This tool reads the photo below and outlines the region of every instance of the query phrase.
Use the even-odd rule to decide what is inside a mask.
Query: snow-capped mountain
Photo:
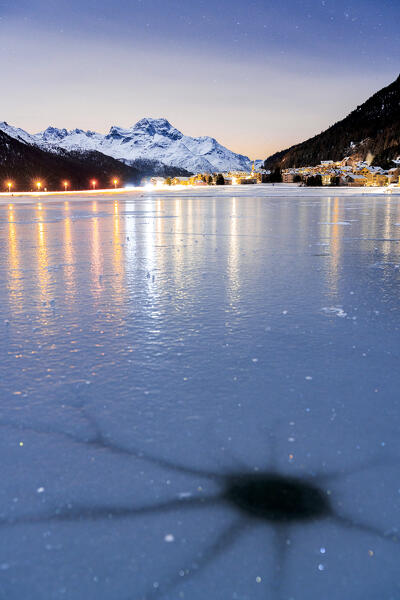
[[[161,162],[168,166],[180,168],[194,173],[199,172],[223,172],[231,170],[249,170],[252,163],[248,157],[234,153],[217,142],[213,137],[194,137],[186,136],[174,127],[165,119],[154,119],[144,118],[128,129],[113,126],[107,135],[102,134],[91,131],[58,129],[51,126],[41,133],[32,135],[22,130],[4,123],[0,123],[0,128],[9,135],[25,142],[37,145],[43,149],[55,151],[59,148],[70,151],[79,151],[96,150],[104,154],[123,161],[129,163],[138,159],[144,159]]]

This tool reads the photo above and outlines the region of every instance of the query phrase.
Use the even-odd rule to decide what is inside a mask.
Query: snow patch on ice
[[[336,222],[319,222],[319,224],[324,225],[333,225],[331,226],[338,225],[349,225],[352,223],[349,221],[340,221]]]
[[[384,270],[382,269],[391,269],[396,270],[400,269],[400,264],[394,262],[386,261],[378,261],[369,266],[371,268]]]
[[[323,307],[321,310],[322,314],[323,313],[327,316],[336,316],[342,318],[346,318],[347,314],[343,309],[342,307],[338,306],[331,306],[329,307]]]

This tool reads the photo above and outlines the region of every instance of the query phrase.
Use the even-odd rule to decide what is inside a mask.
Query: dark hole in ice
[[[249,516],[274,522],[304,521],[321,518],[328,516],[332,512],[327,498],[323,491],[311,483],[297,478],[271,473],[261,473],[252,475],[237,475],[230,479],[225,491],[225,499],[243,511]]]
[[[226,472],[210,471],[173,462],[167,458],[156,456],[135,448],[126,448],[115,443],[103,433],[94,420],[90,418],[95,434],[87,440],[80,440],[69,434],[62,434],[77,443],[90,446],[94,449],[107,450],[115,455],[128,456],[151,463],[168,471],[193,478],[197,481],[207,479],[220,488],[210,494],[194,494],[184,498],[179,496],[144,505],[64,505],[43,514],[0,519],[0,526],[57,521],[81,522],[88,520],[141,518],[139,516],[172,512],[193,511],[224,505],[237,510],[237,514],[230,525],[223,527],[221,531],[211,538],[202,550],[190,559],[177,571],[172,571],[171,576],[158,586],[145,591],[142,599],[152,600],[170,597],[181,584],[199,573],[241,539],[242,534],[265,525],[269,526],[274,532],[273,549],[274,566],[271,577],[269,599],[279,600],[283,599],[282,588],[286,582],[285,569],[289,548],[288,542],[291,526],[313,524],[324,519],[348,531],[364,533],[397,544],[399,540],[396,528],[384,531],[373,525],[337,511],[331,501],[331,490],[326,489],[326,484],[376,466],[388,466],[392,461],[387,457],[379,457],[367,463],[328,473],[324,472],[301,476],[287,475],[276,470],[274,460],[270,470],[253,471],[242,465],[242,470]]]

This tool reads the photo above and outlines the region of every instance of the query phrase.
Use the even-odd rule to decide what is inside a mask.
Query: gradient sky
[[[400,0],[258,0],[250,2],[231,0],[0,0],[0,70],[1,76],[0,119],[33,132],[52,126],[91,129],[105,133],[111,125],[130,126],[144,116],[168,118],[174,126],[189,135],[211,135],[233,150],[259,159],[319,132],[346,114],[375,91],[394,80],[400,72]]]

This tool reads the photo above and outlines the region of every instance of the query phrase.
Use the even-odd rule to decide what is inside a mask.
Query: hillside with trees
[[[5,190],[7,181],[11,181],[13,191],[27,191],[35,189],[35,183],[40,180],[43,188],[50,190],[59,190],[63,188],[63,182],[67,180],[69,189],[86,189],[90,187],[91,180],[95,179],[99,188],[107,188],[112,186],[112,181],[116,178],[121,182],[134,184],[139,182],[142,175],[138,169],[128,166],[121,162],[97,152],[66,152],[55,154],[51,153],[17,140],[0,131],[0,190]]]
[[[379,91],[349,114],[346,118],[336,123],[325,131],[301,143],[276,153],[265,160],[265,168],[270,170],[306,166],[315,166],[324,160],[341,160],[345,157],[351,157],[355,162],[359,160],[367,160],[372,163],[387,168],[393,166],[392,161],[400,155],[400,75],[393,83]]]
[[[137,161],[137,164],[127,164],[97,151],[75,151],[59,150],[55,153],[43,150],[37,147],[16,139],[0,130],[0,191],[7,191],[7,182],[11,180],[13,191],[28,191],[36,189],[36,182],[40,181],[43,189],[51,191],[62,190],[64,186],[63,182],[68,181],[68,190],[80,190],[90,188],[92,180],[96,180],[96,188],[113,188],[113,180],[117,178],[121,185],[138,185],[144,177],[148,177],[160,172],[164,175],[180,176],[188,174],[185,170],[156,163],[152,161]]]

